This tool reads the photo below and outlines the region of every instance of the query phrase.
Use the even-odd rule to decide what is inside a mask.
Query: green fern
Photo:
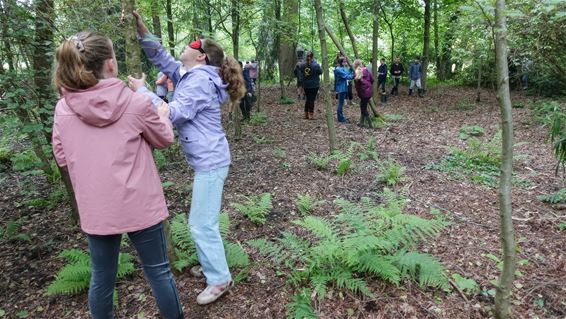
[[[251,222],[258,224],[264,224],[266,221],[266,217],[270,210],[273,208],[272,203],[272,197],[271,193],[264,193],[260,195],[248,198],[245,204],[235,203],[231,205],[237,210],[248,218]]]
[[[61,269],[56,276],[56,280],[47,287],[47,295],[68,294],[72,295],[77,294],[85,290],[89,287],[91,275],[91,265],[90,258],[87,252],[79,249],[72,249],[68,250],[64,250],[59,256],[67,260],[68,264]],[[134,272],[135,268],[132,262],[133,258],[130,254],[124,253],[119,253],[117,278],[120,279]],[[116,304],[117,294],[114,290],[114,298]]]
[[[397,184],[406,180],[406,176],[405,178],[404,175],[406,168],[393,160],[388,160],[383,163],[381,167],[381,171],[377,177],[378,181],[384,183],[389,186],[393,186]]]
[[[338,164],[337,168],[336,169],[336,173],[338,176],[342,176],[346,174],[350,168],[352,164],[352,160],[348,159],[341,159]]]
[[[405,277],[417,281],[420,286],[447,289],[447,281],[442,265],[433,256],[412,251],[419,243],[438,235],[445,223],[437,218],[429,220],[402,212],[407,200],[386,188],[382,195],[382,202],[377,205],[368,198],[364,198],[357,204],[342,199],[335,201],[341,210],[337,216],[327,218],[312,216],[307,216],[293,223],[307,230],[312,236],[305,237],[303,230],[298,233],[285,232],[282,237],[274,242],[263,239],[248,241],[249,245],[257,249],[263,255],[279,266],[289,269],[287,280],[292,285],[312,288],[320,298],[325,298],[329,285],[333,285],[338,289],[346,289],[358,294],[373,296],[367,284],[368,277],[375,277],[394,284],[399,284]]]
[[[288,319],[316,319],[317,317],[311,303],[311,290],[304,288],[292,296],[292,301],[286,306]]]
[[[549,203],[552,204],[561,204],[566,203],[566,188],[562,188],[557,192],[550,194],[537,196],[537,199],[543,202]]]
[[[332,156],[325,156],[323,155],[319,156],[313,153],[310,153],[308,157],[309,161],[313,164],[314,164],[317,170],[326,170],[330,162],[333,158]]]
[[[317,201],[312,197],[308,194],[304,195],[299,195],[295,203],[299,212],[300,216],[305,216],[309,214],[315,207],[323,203],[325,201]]]

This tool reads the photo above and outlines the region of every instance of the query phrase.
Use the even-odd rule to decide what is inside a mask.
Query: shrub
[[[272,197],[271,193],[264,193],[258,196],[254,196],[247,198],[246,204],[242,204],[236,203],[232,204],[233,207],[245,216],[251,221],[256,224],[264,224],[266,221],[266,217],[269,212],[272,208]]]

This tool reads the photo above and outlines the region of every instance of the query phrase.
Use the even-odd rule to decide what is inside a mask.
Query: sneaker
[[[213,302],[225,294],[234,286],[234,283],[231,279],[228,283],[219,285],[208,285],[197,297],[197,303],[200,305],[205,305]]]
[[[203,271],[201,266],[198,265],[196,266],[191,267],[190,272],[191,275],[195,277],[200,278],[204,277]]]

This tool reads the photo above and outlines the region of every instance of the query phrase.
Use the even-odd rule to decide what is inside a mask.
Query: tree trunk
[[[167,26],[168,34],[168,43],[170,50],[170,54],[175,57],[175,40],[173,24],[173,20],[171,2],[173,0],[167,0],[166,3]]]
[[[480,102],[481,100],[481,90],[482,72],[482,66],[483,60],[481,55],[479,55],[478,75],[477,85],[476,102]]]
[[[393,27],[393,22],[395,19],[395,17],[393,17],[391,23],[387,17],[385,10],[381,4],[380,2],[380,10],[384,19],[384,20],[388,27],[390,33],[391,41],[391,64],[393,64],[394,60],[394,55],[395,39]]]
[[[438,14],[438,0],[434,0],[433,8],[434,12],[434,45],[435,55],[436,75],[437,79],[442,79],[441,70],[441,65],[439,47],[439,35]]]
[[[380,0],[374,0],[372,9],[373,13],[373,22],[372,45],[372,57],[371,61],[372,65],[372,75],[374,76],[375,80],[373,84],[373,96],[372,101],[374,106],[376,103],[376,94],[379,92],[378,87],[377,75],[378,63],[378,43],[379,21],[378,16],[380,8]],[[373,113],[373,107],[372,110]]]
[[[509,87],[507,56],[507,33],[505,7],[505,0],[496,0],[496,6],[495,10],[496,20],[496,64],[497,72],[498,94],[502,123],[502,157],[499,193],[500,216],[501,230],[501,237],[503,253],[503,268],[496,291],[495,302],[495,314],[497,319],[505,319],[510,317],[511,313],[511,298],[515,268],[515,244],[512,217],[512,199],[511,195],[512,183],[513,137],[513,129],[512,108]]]
[[[141,56],[140,47],[136,36],[137,32],[135,21],[131,14],[124,14],[124,26],[125,50],[126,54],[125,55],[126,68],[128,73],[138,78],[142,76],[141,61]],[[132,12],[136,7],[135,0],[126,0],[122,2],[122,6],[123,12]]]
[[[52,119],[53,109],[56,102],[56,98],[51,87],[51,66],[44,62],[52,60],[52,55],[53,49],[52,44],[54,39],[53,35],[55,15],[53,0],[37,0],[35,4],[36,17],[35,24],[35,42],[33,56],[34,82],[38,114],[43,127],[43,135],[38,134],[30,136],[35,154],[40,158],[43,164],[42,170],[50,177],[54,176],[50,165],[52,158],[48,154],[43,151],[43,145],[51,145],[51,132],[48,128],[52,127]],[[78,210],[76,200],[68,171],[57,166],[66,189],[69,202],[71,206],[71,223],[77,225],[79,220]],[[23,123],[31,123],[35,122],[30,115],[24,108],[15,112]]]
[[[7,61],[9,71],[10,70],[15,70],[14,63],[14,58],[11,47],[11,44],[9,40],[9,23],[8,21],[10,12],[5,2],[0,1],[0,17],[2,25],[2,42],[3,46],[2,47],[5,58]],[[3,64],[1,67],[3,70]]]
[[[329,137],[329,144],[330,152],[336,151],[336,129],[334,123],[334,113],[331,105],[330,90],[330,83],[329,68],[327,47],[325,34],[323,10],[321,0],[314,0],[314,5],[316,12],[317,23],[319,36],[321,47],[323,78],[321,89],[324,101],[326,114],[326,119]]]
[[[350,28],[347,16],[345,11],[344,4],[344,0],[338,0],[339,4],[339,8],[340,14],[346,30],[350,39],[355,58],[358,59],[360,58],[357,47],[356,40]]]
[[[429,60],[430,30],[430,23],[431,15],[430,11],[431,7],[430,0],[424,0],[425,4],[424,24],[423,45],[422,69],[421,83],[423,92],[426,92],[427,86],[426,84],[427,80],[427,73]]]
[[[233,53],[234,58],[237,60],[239,59],[239,39],[240,25],[239,4],[239,0],[231,0],[231,13],[232,31],[231,35],[232,39]]]
[[[161,25],[159,13],[159,0],[151,0],[151,11],[153,27],[153,34],[158,38],[160,43],[163,43],[162,38]]]

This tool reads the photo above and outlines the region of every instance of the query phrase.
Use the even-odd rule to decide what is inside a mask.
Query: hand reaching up
[[[150,33],[149,30],[146,25],[145,25],[141,16],[135,9],[133,12],[132,10],[132,15],[133,15],[136,21],[137,28],[137,32],[140,37],[142,37],[146,34]]]
[[[134,76],[128,75],[128,79],[129,85],[132,90],[136,91],[142,87],[146,86],[145,85],[146,77],[145,73],[142,73],[142,77],[139,79],[132,77]]]

